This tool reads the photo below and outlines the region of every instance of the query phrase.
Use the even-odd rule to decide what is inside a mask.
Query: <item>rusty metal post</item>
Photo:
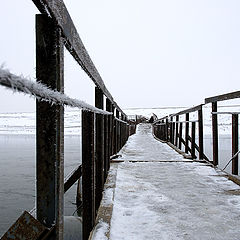
[[[107,160],[106,171],[108,171],[110,166],[110,156],[112,155],[113,149],[113,144],[112,146],[113,139],[112,141],[113,135],[112,137],[113,133],[113,115],[109,115],[108,118],[108,155]],[[113,108],[110,100],[107,97],[106,102],[106,110],[110,112],[113,112]]]
[[[177,115],[176,118],[176,132],[175,136],[176,134],[175,139],[175,146],[179,145],[178,144],[178,142],[179,136],[178,129],[179,123],[178,125],[179,119],[179,115]]]
[[[232,117],[232,156],[234,156],[238,151],[238,120],[238,116],[237,114],[233,114]],[[238,154],[232,161],[232,174],[237,175],[238,175]]]
[[[172,117],[172,144],[174,144],[175,136],[175,123]]]
[[[36,161],[37,159],[36,168],[36,189],[37,219],[46,226],[50,228],[54,224],[56,227],[54,239],[63,239],[63,226],[64,174],[64,108],[61,106],[52,105],[46,102],[37,101],[36,106],[37,124],[36,137]],[[63,55],[63,42],[60,29],[56,26],[52,19],[49,18],[45,15],[36,15],[36,79],[50,88],[60,92],[64,92],[63,65],[64,58]]]
[[[96,199],[95,204],[96,212],[100,204],[102,197],[102,193],[104,182],[104,131],[104,115],[102,114],[96,114],[96,123],[95,121],[96,127],[96,150],[95,154],[96,174]],[[103,103],[103,94],[102,90],[97,87],[95,87],[95,106],[98,108],[102,109],[104,108]]]
[[[173,134],[173,118],[171,115],[170,120],[170,141],[172,144]]]
[[[204,152],[203,141],[203,120],[202,107],[202,105],[200,110],[198,110],[198,115],[199,133],[198,132],[199,136],[199,159],[203,159]]]
[[[112,149],[111,156],[115,154],[116,152],[116,124],[115,113],[115,109],[112,103],[112,108],[113,116],[112,120],[113,118],[112,122],[113,120],[112,129]]]
[[[191,131],[191,137],[192,141],[191,142],[191,153],[192,159],[195,159],[196,158],[195,151],[195,130],[196,126],[195,122],[192,122]]]
[[[218,164],[218,123],[217,114],[212,114],[212,129],[213,145],[213,162],[214,166],[217,166]],[[212,105],[212,112],[217,112],[217,102],[213,102]]]
[[[104,147],[105,145],[104,152],[104,182],[106,181],[108,170],[108,163],[110,158],[109,153],[109,123],[110,115],[105,115],[104,118]]]
[[[119,121],[116,119],[119,119],[119,113],[118,109],[116,109],[116,113],[115,128],[115,153],[117,153],[119,148],[119,131],[118,133],[119,129]]]
[[[92,229],[95,223],[95,182],[94,184],[95,175],[94,177],[95,171],[94,166],[95,158],[94,153],[95,153],[94,127],[95,123],[94,118],[94,113],[87,111],[82,111],[82,180],[83,202],[83,240],[87,240]]]
[[[169,139],[168,126],[169,125],[168,122],[168,118],[166,118],[166,140],[168,143]]]
[[[188,142],[189,138],[188,140],[189,134],[189,113],[186,113],[185,118],[186,122],[185,127],[185,153],[188,153],[188,149],[189,147]]]
[[[179,127],[179,144],[178,142],[179,146],[180,151],[181,150],[182,144],[182,132],[183,124],[184,123],[180,122]]]

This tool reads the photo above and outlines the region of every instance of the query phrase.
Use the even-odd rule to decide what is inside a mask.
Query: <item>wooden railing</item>
[[[33,1],[42,14],[36,15],[36,73],[37,83],[33,83],[7,72],[2,73],[0,79],[0,84],[33,95],[37,97],[36,114],[37,118],[36,127],[36,219],[47,228],[48,235],[51,234],[53,239],[63,239],[64,226],[63,222],[63,210],[64,194],[82,175],[83,240],[88,239],[90,233],[95,223],[96,214],[101,201],[103,188],[108,172],[110,164],[110,157],[118,152],[125,143],[130,135],[134,133],[135,129],[135,123],[127,121],[127,116],[116,103],[106,87],[85,48],[80,38],[68,12],[62,0],[33,0]],[[72,173],[64,182],[64,105],[76,107],[82,109],[82,164],[76,169]],[[75,59],[96,85],[95,90],[95,107],[90,106],[81,102],[67,97],[64,93],[64,80],[63,76],[64,66],[64,44]]]
[[[232,153],[233,159],[231,159],[232,163],[232,174],[237,175],[238,175],[238,153],[238,141],[239,137],[238,128],[238,116],[240,112],[218,112],[218,102],[228,100],[239,98],[240,98],[240,91],[230,93],[216,96],[208,98],[205,99],[205,104],[211,103],[212,105],[212,128],[213,148],[213,163],[214,165],[218,165],[219,160],[218,139],[219,138],[218,133],[218,115],[221,114],[228,114],[232,115]]]
[[[212,163],[215,167],[219,165],[219,157],[218,142],[219,138],[218,131],[218,114],[228,114],[232,115],[232,157],[229,162],[232,162],[232,174],[238,175],[238,156],[239,152],[238,143],[239,136],[238,129],[238,116],[240,112],[218,112],[217,103],[220,101],[224,101],[232,99],[240,98],[240,91],[236,91],[238,92],[234,92],[205,99],[205,103],[183,111],[173,114],[164,117],[157,120],[153,123],[153,132],[156,137],[162,141],[166,142],[169,144],[186,157],[190,155],[192,159],[197,159],[196,152],[198,152],[198,156],[200,160],[205,160]],[[203,107],[211,102],[212,106],[212,110],[211,114],[212,120],[212,143],[213,141],[212,149],[213,155],[211,160],[205,155],[203,141],[204,141],[203,122]],[[189,120],[189,114],[195,112],[197,116],[194,120]],[[196,126],[198,130],[198,144],[196,141]],[[183,120],[179,120],[183,114],[185,119]]]
[[[190,154],[193,159],[197,159],[196,150],[199,154],[199,159],[204,159],[210,161],[204,153],[203,146],[203,122],[202,105],[198,105],[198,106],[164,117],[157,120],[153,123],[154,131],[155,136],[161,140],[168,142],[173,146],[177,147],[180,150],[184,150],[183,153]],[[189,120],[189,114],[197,111],[197,120]],[[198,145],[196,142],[196,124],[198,124]],[[181,115],[185,116],[185,120],[179,120]],[[183,129],[185,130],[183,138]],[[191,133],[189,132],[191,128]]]

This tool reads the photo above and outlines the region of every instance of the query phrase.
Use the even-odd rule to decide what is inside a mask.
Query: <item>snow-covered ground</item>
[[[221,240],[239,240],[240,232],[240,187],[223,176],[221,172],[214,169],[201,163],[187,162],[183,162],[177,153],[173,151],[168,155],[168,145],[156,141],[151,134],[151,127],[148,125],[139,125],[137,133],[131,136],[127,144],[121,151],[123,163],[119,163],[116,171],[116,162],[112,167],[116,173],[116,186],[114,190],[107,189],[104,193],[104,203],[113,204],[113,209],[110,227],[106,222],[100,221],[97,228],[93,240],[108,239],[104,234],[110,230],[110,240],[144,240],[148,239],[159,240]],[[177,160],[177,162],[130,162],[127,160],[143,160]],[[151,146],[155,140],[159,147],[159,149]],[[134,154],[134,147],[136,150]]]

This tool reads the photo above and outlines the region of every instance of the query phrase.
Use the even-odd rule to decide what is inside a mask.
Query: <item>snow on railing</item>
[[[18,76],[9,72],[7,69],[3,69],[1,66],[0,71],[0,85],[1,85],[13,90],[13,91],[22,92],[38,99],[39,100],[49,102],[53,104],[62,105],[67,105],[67,106],[79,108],[83,110],[89,111],[106,115],[112,115],[112,113],[92,106],[88,104],[83,101],[75,99],[73,99],[64,94],[54,90],[49,89],[48,87],[44,85],[39,82],[34,82],[22,76]]]

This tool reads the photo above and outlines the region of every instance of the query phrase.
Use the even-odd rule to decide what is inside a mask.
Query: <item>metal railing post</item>
[[[178,129],[179,123],[178,125],[179,119],[179,115],[177,115],[176,118],[176,131],[175,136],[176,134],[175,139],[175,146],[179,145],[178,144],[179,134]]]
[[[188,136],[189,138],[189,113],[186,113],[185,118],[186,122],[185,127],[185,153],[188,153],[188,149],[189,147],[188,142],[189,140]]]
[[[94,132],[95,120],[94,122],[95,117],[93,112],[86,111],[82,111],[82,180],[83,202],[83,240],[87,240],[92,229],[95,223],[95,217],[96,213],[95,208],[95,168],[94,164],[95,160],[95,156],[94,155],[95,151],[94,146],[95,148]]]
[[[56,226],[54,239],[63,240],[63,229],[64,173],[64,107],[59,105],[52,105],[46,102],[37,101],[36,106],[37,123],[36,136],[37,145],[36,150],[36,169],[37,167],[36,174],[36,195],[37,219],[48,227]],[[64,89],[63,68],[63,41],[61,37],[61,32],[52,19],[45,15],[36,15],[36,79],[51,88],[63,93]]]
[[[108,151],[107,160],[106,164],[107,162],[106,171],[108,172],[110,165],[110,156],[112,155],[113,149],[113,144],[112,146],[113,139],[112,141],[113,137],[113,120],[114,116],[113,115],[109,115],[108,118]],[[113,112],[113,108],[110,100],[107,97],[106,102],[106,110],[110,112]]]
[[[199,126],[198,130],[199,132],[198,131],[199,139],[199,159],[203,159],[204,158],[204,154],[203,139],[203,116],[202,105],[200,110],[198,110],[198,122]]]
[[[196,158],[195,151],[195,126],[196,126],[195,122],[192,122],[191,131],[191,153],[192,159],[195,159]]]
[[[212,114],[212,130],[213,146],[213,162],[214,166],[217,166],[218,164],[218,123],[217,114]],[[217,112],[217,102],[212,102],[212,112]]]
[[[96,167],[96,198],[95,205],[96,211],[100,205],[100,204],[102,197],[102,193],[104,182],[104,147],[105,149],[104,142],[105,144],[104,137],[104,115],[100,114],[96,114],[96,123],[95,121],[96,127],[96,141],[95,139],[96,145],[95,161]],[[97,87],[95,87],[95,107],[102,109],[104,108],[103,103],[103,94],[102,90]]]
[[[169,137],[168,126],[168,118],[166,118],[166,141],[168,142],[169,141]]]
[[[234,156],[238,151],[238,136],[239,138],[238,129],[238,114],[232,114],[232,156]],[[238,175],[238,154],[232,161],[232,174],[237,175]]]
[[[180,122],[179,127],[179,144],[178,142],[179,146],[180,151],[181,150],[182,144],[182,132],[183,124],[184,123]]]

